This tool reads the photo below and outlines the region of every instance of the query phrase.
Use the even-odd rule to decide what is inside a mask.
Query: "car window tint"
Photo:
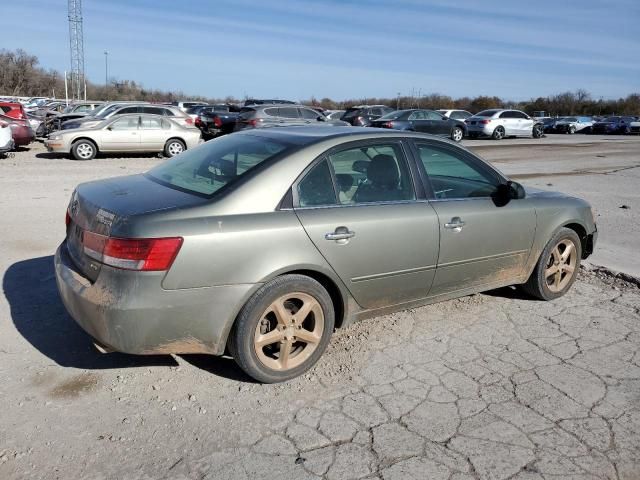
[[[382,116],[383,113],[381,108],[371,108],[369,113],[373,116]]]
[[[279,116],[286,118],[299,118],[298,110],[297,108],[289,107],[281,107],[277,110],[279,110]]]
[[[442,115],[432,111],[425,111],[425,118],[429,120],[443,120],[443,116]]]
[[[279,116],[279,109],[277,108],[268,108],[264,110],[264,113],[269,116]]]
[[[314,111],[310,109],[299,109],[302,117],[303,119],[312,120],[316,120],[320,115],[319,113]]]
[[[299,203],[301,207],[330,205],[336,204],[335,192],[330,170],[326,161],[322,161],[311,170],[298,184],[298,191]]]
[[[500,182],[498,176],[489,170],[485,170],[477,165],[462,152],[457,152],[450,149],[431,145],[417,144],[421,161],[428,176],[437,199],[483,197],[490,196],[495,193],[497,187]]]
[[[200,194],[211,195],[226,185],[233,182],[263,162],[272,158],[290,147],[289,144],[273,141],[269,139],[239,135],[228,135],[202,145],[197,148],[190,149],[150,170],[147,174],[150,178],[155,179],[168,186]]]
[[[344,205],[373,202],[380,202],[410,200],[416,199],[406,161],[398,144],[383,144],[370,146],[354,148],[334,153],[327,157],[334,171],[339,198],[339,202]]]
[[[425,118],[424,112],[420,111],[414,111],[409,115],[408,120],[412,121],[417,120],[424,120]]]
[[[510,111],[505,111],[499,115],[499,118],[513,118],[513,117]]]
[[[138,128],[139,117],[135,116],[124,118],[114,121],[110,126],[111,130],[132,130]]]
[[[162,114],[166,116],[171,117],[175,116],[174,112],[169,109],[162,109]]]
[[[143,116],[141,120],[141,128],[147,130],[157,130],[162,129],[162,119],[154,117]]]

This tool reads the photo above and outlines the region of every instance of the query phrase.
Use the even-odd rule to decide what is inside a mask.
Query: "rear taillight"
[[[83,248],[86,255],[104,264],[117,268],[141,271],[164,271],[169,269],[177,255],[183,242],[183,238],[179,237],[163,238],[149,238],[143,239],[139,238],[129,239],[109,237],[86,231],[83,234]]]
[[[487,120],[482,120],[478,122],[481,124],[485,124],[485,125],[490,123],[492,121],[489,119],[485,119]]]
[[[385,122],[383,125],[384,128],[393,128],[393,122],[389,121],[390,122]]]
[[[67,227],[69,226],[71,222],[71,218],[68,210],[67,209],[65,216],[65,226]]]
[[[220,118],[218,117],[214,117],[213,124],[214,122],[215,127],[219,128],[222,127],[222,122]]]
[[[246,121],[247,124],[252,126],[254,127],[258,125],[258,124],[262,122],[262,119],[256,118],[258,119],[250,119]]]
[[[196,117],[194,121],[194,123],[196,126],[200,126],[202,125],[202,121],[201,121],[200,117]]]
[[[185,119],[185,123],[188,125],[193,125],[194,123],[193,119],[190,117],[189,117]]]

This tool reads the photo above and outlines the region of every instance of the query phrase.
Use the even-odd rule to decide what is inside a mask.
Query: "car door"
[[[417,110],[410,113],[407,119],[409,123],[409,127],[412,131],[431,133],[430,122],[426,117],[424,111]]]
[[[119,116],[114,119],[114,121],[107,126],[100,132],[101,138],[101,145],[97,145],[100,151],[135,151],[140,149],[140,139],[139,128],[140,116],[136,115],[128,115],[124,117]]]
[[[510,136],[519,135],[519,128],[518,119],[515,118],[513,111],[506,111],[501,113],[499,117],[503,126],[505,130],[505,135]]]
[[[434,193],[430,203],[438,214],[440,233],[440,248],[437,269],[430,296],[441,296],[471,288],[480,290],[519,279],[523,273],[533,242],[536,226],[536,217],[533,202],[528,198],[506,201],[497,196],[498,186],[505,181],[498,173],[486,164],[461,148],[425,140],[415,144],[420,166],[428,184]]]
[[[439,246],[439,232],[437,214],[427,201],[417,199],[415,186],[421,192],[419,184],[415,184],[416,170],[411,171],[403,144],[399,141],[379,140],[375,142],[353,143],[330,151],[311,167],[294,188],[295,211],[310,239],[347,287],[359,305],[368,309],[403,303],[426,297],[433,281]]]
[[[278,109],[281,120],[282,126],[291,126],[304,125],[303,121],[300,117],[297,107],[279,107]]]
[[[523,112],[518,111],[514,111],[514,115],[518,117],[518,127],[519,135],[528,136],[532,135],[533,130],[534,120]]]
[[[141,117],[139,133],[140,139],[140,150],[152,152],[158,152],[163,150],[167,139],[169,138],[169,132],[171,129],[171,125],[169,121],[159,116],[153,115],[142,115]]]
[[[303,108],[299,108],[299,113],[303,123],[306,125],[316,124],[322,120],[318,120],[323,116],[317,112],[311,109]]]

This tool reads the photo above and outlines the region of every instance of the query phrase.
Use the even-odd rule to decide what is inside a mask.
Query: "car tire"
[[[561,297],[570,289],[576,278],[580,266],[582,251],[581,241],[576,232],[568,228],[561,228],[547,244],[541,254],[531,275],[523,287],[524,291],[530,295],[539,299],[548,301]]]
[[[77,141],[72,145],[71,150],[71,154],[73,159],[81,161],[86,161],[94,159],[98,152],[97,147],[93,141],[85,139],[82,139]]]
[[[457,126],[452,129],[451,135],[451,139],[455,142],[458,143],[463,139],[464,135],[464,130],[460,127]]]
[[[537,124],[533,126],[532,133],[533,138],[539,138],[543,137],[544,133],[544,129],[542,125],[538,124]]]
[[[576,128],[575,126],[571,126],[569,129],[568,133],[572,135],[576,133]]]
[[[622,132],[622,134],[629,135],[631,132],[630,127],[626,126],[626,128],[625,126]]]
[[[248,375],[259,382],[268,383],[282,382],[297,377],[313,366],[321,356],[328,344],[334,328],[335,316],[332,300],[325,288],[317,281],[307,276],[296,274],[290,274],[276,278],[262,286],[247,302],[236,319],[229,337],[229,349],[239,367]],[[303,308],[308,312],[303,318],[295,317]],[[302,331],[305,338],[301,340]]]
[[[164,149],[164,156],[171,158],[181,153],[186,150],[186,146],[182,140],[174,138],[167,140]]]
[[[492,137],[495,140],[500,140],[504,138],[505,136],[505,132],[504,127],[500,126],[497,126],[493,132]]]

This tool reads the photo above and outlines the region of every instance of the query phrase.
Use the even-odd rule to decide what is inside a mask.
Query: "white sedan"
[[[125,114],[106,120],[91,128],[82,128],[63,130],[52,133],[44,143],[48,151],[68,153],[76,160],[91,160],[100,152],[163,152],[167,157],[172,157],[198,145],[201,141],[200,129],[186,128],[166,117],[160,115],[140,114]]]

